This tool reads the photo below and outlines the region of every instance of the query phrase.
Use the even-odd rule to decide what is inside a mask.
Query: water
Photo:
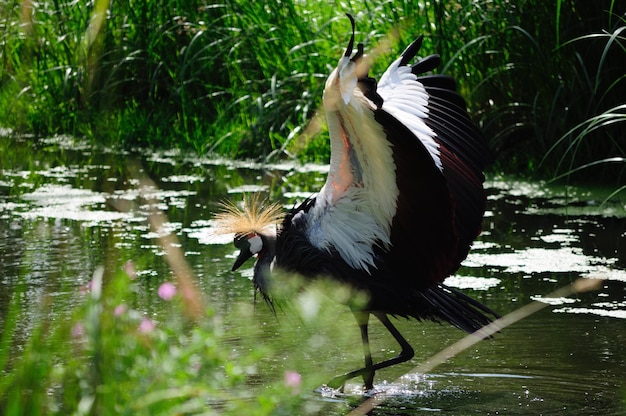
[[[534,300],[546,303],[546,308],[424,374],[410,370],[464,335],[456,329],[431,323],[397,320],[397,326],[416,349],[416,357],[409,363],[378,372],[375,383],[385,397],[375,415],[420,414],[614,415],[626,413],[626,270],[626,192],[605,201],[614,189],[557,186],[494,176],[487,181],[488,206],[483,233],[460,271],[447,282],[464,290],[504,315]],[[1,137],[0,148],[0,323],[18,284],[26,287],[22,333],[26,334],[30,326],[47,319],[66,319],[66,314],[79,301],[97,266],[121,267],[131,259],[137,269],[141,290],[132,306],[158,320],[164,316],[155,289],[172,276],[147,221],[149,209],[137,190],[141,174],[152,178],[157,186],[149,192],[168,217],[167,229],[177,236],[205,296],[232,333],[231,348],[236,349],[247,335],[241,332],[233,309],[252,303],[251,268],[230,272],[235,251],[229,238],[219,238],[211,233],[211,219],[221,199],[240,199],[242,192],[261,191],[288,206],[318,190],[325,180],[326,167],[291,163],[267,165],[211,159],[171,152],[126,152],[89,146],[73,138],[57,137],[44,140]],[[336,318],[332,328],[321,328],[291,318],[284,312],[276,319],[262,303],[256,306],[254,316],[266,330],[260,336],[261,342],[272,344],[280,354],[262,364],[249,386],[262,388],[264,381],[282,377],[284,371],[332,376],[359,367],[362,359],[358,331],[351,315],[343,305],[327,304]],[[319,414],[345,414],[363,401],[357,381],[348,385],[344,396],[327,397],[315,392],[303,392]],[[607,278],[599,291],[568,298],[545,298],[546,294],[581,277]],[[372,323],[372,350],[378,359],[393,356],[397,347],[381,325]]]

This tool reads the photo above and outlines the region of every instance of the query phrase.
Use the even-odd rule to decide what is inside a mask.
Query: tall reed
[[[455,76],[472,113],[489,139],[500,163],[495,168],[521,174],[560,175],[601,160],[624,157],[623,120],[618,110],[626,97],[624,29],[624,4],[611,0],[591,4],[562,0],[553,3],[530,0],[516,2],[487,0],[454,2],[370,1],[356,0],[346,3],[278,1],[256,2],[229,0],[214,4],[199,0],[156,2],[110,2],[97,0],[87,5],[46,0],[40,2],[2,0],[0,31],[0,91],[1,125],[22,132],[46,135],[60,132],[93,137],[96,141],[134,146],[177,146],[238,157],[273,157],[296,154],[306,159],[327,160],[329,149],[324,137],[320,106],[324,80],[339,57],[349,37],[349,25],[342,13],[351,12],[357,17],[358,38],[381,57],[371,70],[374,76],[417,35],[426,34],[422,54],[441,53],[444,64],[441,70]],[[608,112],[612,120],[580,135],[571,129]],[[612,164],[605,176],[613,178],[615,165],[622,171],[624,163]]]

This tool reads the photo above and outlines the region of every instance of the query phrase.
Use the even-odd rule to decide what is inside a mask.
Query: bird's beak
[[[243,248],[240,252],[231,270],[234,271],[236,270],[244,264],[247,260],[253,256],[253,253],[248,249],[250,248]]]
[[[235,260],[235,264],[233,264],[233,268],[230,270],[234,271],[241,267],[241,265],[245,263],[249,258],[253,256],[253,254],[249,251],[251,250],[242,250],[239,252],[239,256],[237,256],[237,260]]]

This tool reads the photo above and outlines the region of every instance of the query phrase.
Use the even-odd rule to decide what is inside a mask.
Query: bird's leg
[[[369,342],[368,330],[369,312],[353,311],[354,314],[360,329],[364,355],[365,366],[362,375],[364,383],[364,389],[369,390],[373,389],[373,381],[375,372],[373,368],[373,362]]]
[[[373,366],[374,370],[378,370],[384,368],[410,360],[414,355],[414,350],[405,338],[400,333],[394,325],[390,321],[386,314],[379,312],[373,312],[373,313],[387,329],[392,335],[401,347],[400,353],[395,357],[376,364]]]
[[[364,390],[371,390],[373,387],[373,380],[375,372],[369,344],[368,325],[370,312],[352,310],[360,329],[365,361],[365,367],[333,378],[327,385],[333,388],[339,388],[343,389],[345,382],[350,379],[362,375],[364,382]]]
[[[408,342],[390,321],[386,314],[378,312],[372,312],[388,330],[401,347],[401,351],[396,357],[377,363],[373,364],[369,344],[367,328],[370,312],[353,311],[359,325],[361,332],[365,357],[365,367],[334,378],[327,384],[330,388],[342,388],[346,381],[357,376],[362,376],[364,380],[364,386],[365,390],[369,390],[373,389],[373,380],[375,371],[384,368],[410,360],[414,355],[414,350]]]

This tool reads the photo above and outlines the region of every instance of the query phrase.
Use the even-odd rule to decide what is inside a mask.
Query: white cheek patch
[[[261,251],[263,247],[263,243],[261,237],[257,235],[255,235],[247,239],[250,245],[250,252],[253,254],[257,254]]]

